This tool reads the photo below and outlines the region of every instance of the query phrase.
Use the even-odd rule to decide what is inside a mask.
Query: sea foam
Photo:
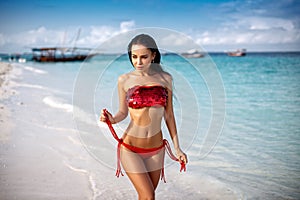
[[[56,108],[61,109],[67,112],[72,112],[73,110],[73,106],[71,104],[63,103],[62,100],[59,99],[54,97],[48,96],[44,98],[43,97],[43,102],[47,105],[53,108]]]
[[[24,66],[24,69],[35,73],[38,74],[46,74],[49,72],[42,70],[38,69],[28,66]]]

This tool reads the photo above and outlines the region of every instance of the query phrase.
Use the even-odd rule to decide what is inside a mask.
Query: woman
[[[128,46],[128,52],[129,58],[135,70],[120,76],[118,80],[119,110],[114,116],[105,109],[102,110],[100,120],[104,122],[115,124],[125,119],[129,112],[131,120],[128,127],[121,139],[117,138],[111,125],[110,127],[112,132],[119,143],[118,148],[118,160],[120,160],[125,171],[136,190],[140,199],[155,199],[155,190],[158,184],[160,176],[164,179],[164,173],[163,168],[165,148],[171,157],[172,156],[167,141],[163,139],[161,128],[161,124],[162,118],[164,118],[175,149],[177,157],[172,157],[181,163],[182,170],[187,162],[187,156],[180,148],[173,110],[172,99],[172,76],[163,70],[160,64],[161,55],[153,38],[148,35],[142,34],[132,39]],[[121,173],[119,163],[117,177]]]

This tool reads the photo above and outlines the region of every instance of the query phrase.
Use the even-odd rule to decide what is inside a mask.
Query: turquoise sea
[[[223,181],[236,186],[243,191],[249,199],[299,199],[300,195],[299,191],[300,177],[300,113],[300,54],[294,53],[258,53],[254,54],[249,54],[245,57],[233,58],[220,55],[211,57],[219,68],[223,80],[226,93],[226,120],[223,132],[221,137],[213,152],[205,159],[200,162],[203,172],[219,178]]]
[[[166,70],[172,74],[174,79],[174,106],[182,147],[187,153],[189,157],[188,169],[190,174],[200,181],[204,175],[220,182],[237,192],[242,199],[300,199],[300,69],[300,53],[249,53],[244,57],[230,57],[222,53],[212,53],[203,58],[185,58],[175,55],[165,55],[162,59],[162,63]],[[74,118],[77,129],[84,132],[103,131],[107,127],[97,124],[97,118],[100,110],[105,107],[113,112],[117,110],[117,98],[116,83],[118,76],[131,70],[127,56],[102,55],[95,57],[84,63],[43,63],[27,62],[23,66],[30,66],[32,70],[40,70],[46,73],[23,73],[24,79],[31,80],[25,84],[37,85],[44,89],[48,96],[44,102],[50,107],[64,106],[68,112],[66,105],[72,105],[78,108]],[[110,157],[115,157],[115,152],[111,152],[107,157],[100,154],[111,149],[101,142],[101,150],[95,148],[100,148],[92,135],[79,134],[82,140],[83,144],[95,159],[101,159],[100,164],[114,168],[116,161]],[[82,110],[92,116],[90,121],[84,125],[77,114]],[[126,127],[127,119],[117,127],[119,134]],[[108,135],[102,140],[115,145],[115,141]],[[178,165],[166,166],[177,170]],[[82,108],[81,103],[89,106]],[[26,86],[22,90],[26,93]],[[164,130],[166,139],[168,134]]]

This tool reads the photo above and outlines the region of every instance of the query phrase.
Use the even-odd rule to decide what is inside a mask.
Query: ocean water
[[[226,92],[226,120],[222,136],[210,156],[198,163],[203,167],[205,172],[218,177],[225,182],[236,185],[247,194],[248,199],[300,199],[299,189],[300,171],[299,163],[300,153],[300,129],[299,125],[300,93],[300,59],[299,54],[292,54],[270,53],[268,54],[250,54],[245,57],[235,58],[220,56],[212,57],[219,69],[223,79]]]
[[[204,177],[214,180],[236,192],[240,199],[300,199],[300,193],[300,53],[250,53],[244,57],[229,57],[224,54],[214,54],[196,59],[192,58],[188,59],[173,55],[164,56],[162,62],[165,69],[172,74],[174,81],[174,107],[182,147],[189,155],[188,177],[200,182],[205,181]],[[118,76],[133,69],[130,65],[127,56],[112,56],[98,56],[84,63],[40,63],[28,62],[20,67],[25,71],[22,75],[25,81],[20,93],[34,89],[43,91],[43,98],[34,100],[51,109],[60,109],[67,113],[73,113],[75,124],[81,143],[94,159],[112,171],[112,180],[115,163],[115,153],[111,147],[117,144],[110,135],[106,126],[98,122],[99,113],[102,108],[106,108],[114,113],[118,110],[117,83]],[[166,160],[168,169],[170,174],[177,173],[178,165],[173,165],[171,161]],[[129,119],[116,126],[117,132],[121,135]],[[165,137],[169,139],[165,126],[163,129]],[[201,190],[195,183],[193,191]],[[189,179],[185,179],[184,183],[189,183]],[[117,180],[114,187],[119,187]],[[102,192],[109,191],[106,187]],[[179,178],[184,180],[184,175]],[[64,126],[63,120],[60,126]]]

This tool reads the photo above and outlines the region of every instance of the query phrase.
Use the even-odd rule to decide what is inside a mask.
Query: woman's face
[[[131,60],[135,69],[139,71],[146,72],[148,71],[152,61],[155,57],[155,53],[152,53],[149,49],[142,45],[136,44],[137,45],[132,45],[131,52],[132,52],[131,56]]]

